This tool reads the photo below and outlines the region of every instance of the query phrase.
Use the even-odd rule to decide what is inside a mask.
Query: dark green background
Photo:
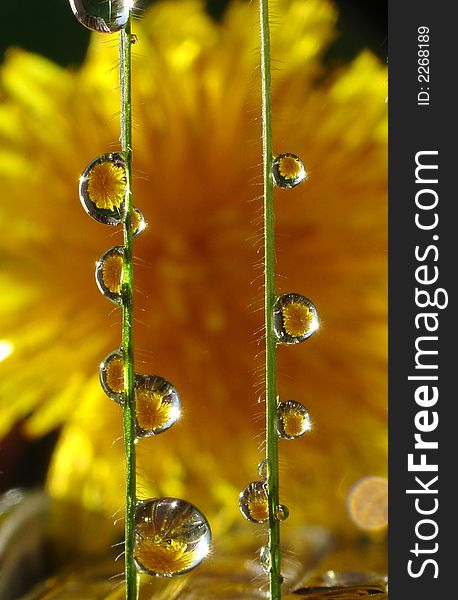
[[[83,61],[89,37],[89,31],[82,27],[73,16],[67,0],[0,0],[0,20],[2,27],[0,41],[0,52],[1,58],[9,46],[18,46],[44,55],[63,65],[77,64]],[[339,28],[341,36],[332,52],[332,57],[349,58],[365,46],[369,46],[382,60],[386,59],[387,2],[356,0],[335,0],[340,12]],[[207,9],[216,19],[221,17],[229,0],[206,0]],[[136,5],[144,8],[156,0],[141,0]]]

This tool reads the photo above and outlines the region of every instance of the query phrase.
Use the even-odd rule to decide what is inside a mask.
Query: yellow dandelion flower
[[[123,257],[117,253],[113,253],[105,259],[102,268],[102,276],[103,282],[107,289],[114,294],[118,294],[121,292],[123,271]]]
[[[262,522],[268,520],[269,516],[269,512],[268,501],[266,496],[259,495],[255,495],[248,500],[248,509],[251,516],[255,521]]]
[[[254,284],[261,227],[258,223],[261,144],[259,122],[260,98],[257,11],[255,4],[233,1],[221,23],[213,23],[198,0],[155,3],[134,26],[139,42],[133,47],[134,167],[133,198],[152,226],[135,239],[136,335],[136,368],[173,380],[183,402],[184,418],[167,432],[139,443],[139,485],[147,498],[162,495],[194,498],[211,521],[215,539],[240,518],[236,497],[261,458],[257,441],[263,430],[257,415],[257,367],[262,366],[253,335],[262,326],[262,291]],[[302,157],[311,176],[307,183],[287,192],[289,201],[276,205],[278,293],[300,290],[316,304],[323,326],[322,334],[299,346],[278,348],[279,391],[284,399],[306,395],[307,407],[316,425],[312,435],[282,447],[282,498],[299,524],[318,523],[331,528],[354,528],[346,511],[346,494],[353,483],[369,473],[384,475],[386,467],[386,67],[367,51],[326,78],[321,57],[335,34],[336,12],[328,0],[278,0],[272,34],[272,57],[281,59],[281,70],[273,72],[274,149],[290,149]],[[112,244],[112,234],[87,217],[78,202],[77,182],[87,164],[116,145],[119,136],[116,49],[95,34],[84,66],[65,70],[40,57],[17,50],[11,51],[1,69],[0,138],[1,219],[9,224],[0,237],[0,254],[6,267],[0,276],[2,336],[14,350],[0,365],[0,436],[22,420],[25,434],[38,437],[55,428],[63,428],[49,472],[48,489],[53,496],[111,514],[123,504],[124,461],[121,443],[122,421],[118,405],[106,398],[98,382],[97,363],[120,343],[112,305],[96,290],[90,265]],[[109,169],[109,186],[94,176],[90,194],[100,205],[117,206],[124,190],[123,173]]]
[[[286,155],[281,158],[279,164],[279,171],[282,176],[287,179],[295,179],[299,175],[302,170],[302,164],[294,157],[290,155]]]
[[[126,190],[126,176],[124,168],[111,162],[106,161],[94,165],[90,171],[88,176],[87,189],[89,197],[98,209],[113,210],[116,208],[120,208],[124,201]]]
[[[315,316],[310,308],[302,303],[294,302],[286,305],[282,310],[283,323],[286,333],[291,336],[304,336],[309,332],[315,321]]]

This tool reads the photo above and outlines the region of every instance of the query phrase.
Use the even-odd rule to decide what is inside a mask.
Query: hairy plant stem
[[[137,572],[134,561],[135,525],[136,490],[135,414],[134,401],[134,350],[133,327],[134,318],[133,309],[133,274],[132,251],[133,240],[132,227],[132,151],[131,86],[131,28],[130,19],[125,28],[121,30],[119,40],[119,68],[121,99],[121,144],[127,172],[126,217],[124,224],[124,252],[122,294],[123,300],[122,323],[122,345],[124,364],[125,396],[123,415],[124,437],[126,464],[125,564],[126,600],[137,600],[138,594],[138,583]]]
[[[269,503],[270,595],[271,600],[279,600],[281,596],[281,569],[280,524],[275,515],[275,509],[279,502],[278,443],[278,437],[276,429],[277,395],[276,368],[276,350],[277,342],[273,326],[273,309],[276,298],[275,283],[274,223],[273,184],[271,172],[273,156],[272,151],[271,77],[270,68],[270,39],[268,9],[268,0],[260,0],[260,15],[262,106],[263,173],[264,187],[264,238],[265,304],[266,396],[266,439],[267,483]]]

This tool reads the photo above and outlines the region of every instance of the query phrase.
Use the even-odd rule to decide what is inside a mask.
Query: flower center
[[[254,520],[259,521],[266,521],[269,516],[269,511],[267,498],[260,495],[256,495],[248,501],[248,509],[251,516]]]
[[[302,169],[302,165],[297,159],[292,156],[285,156],[280,159],[278,167],[281,176],[285,179],[289,180],[293,180],[297,178],[300,174]]]
[[[120,393],[124,391],[124,363],[122,357],[116,356],[110,360],[106,368],[106,383],[109,388],[115,393]]]
[[[300,337],[310,332],[315,319],[314,313],[313,313],[308,306],[302,303],[294,302],[287,305],[282,309],[283,323],[286,333],[291,336]]]
[[[157,535],[151,538],[147,537],[137,540],[136,555],[137,560],[146,568],[158,574],[171,575],[181,572],[189,568],[193,564],[195,556],[194,552],[188,548],[186,543],[175,540],[166,540]]]
[[[282,421],[283,423],[283,428],[286,434],[291,437],[296,437],[304,433],[305,423],[306,419],[305,419],[304,415],[297,411],[292,411],[283,415]]]
[[[144,389],[139,389],[136,393],[136,416],[139,427],[146,431],[154,431],[160,429],[165,426],[170,419],[173,406],[169,403],[163,401],[163,394],[157,391],[153,391]]]
[[[103,264],[102,275],[103,282],[106,288],[112,293],[118,294],[121,292],[123,269],[123,259],[121,255],[115,253],[105,259]]]

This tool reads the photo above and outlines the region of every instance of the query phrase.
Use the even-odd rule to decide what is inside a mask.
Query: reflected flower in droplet
[[[157,576],[171,577],[185,573],[195,568],[208,554],[210,548],[211,534],[210,527],[206,518],[197,508],[188,502],[174,498],[158,498],[137,503],[135,518],[135,543],[134,554],[136,563],[140,571]]]

